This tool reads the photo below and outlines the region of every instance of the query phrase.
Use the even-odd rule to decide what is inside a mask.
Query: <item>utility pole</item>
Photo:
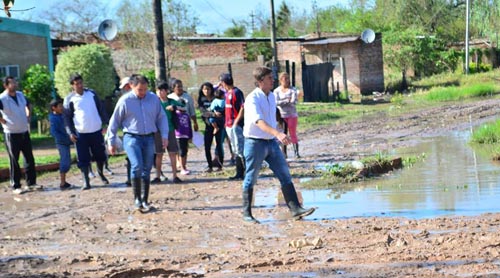
[[[465,74],[468,75],[469,73],[469,17],[470,13],[469,8],[470,10],[470,5],[469,0],[466,0],[466,25],[465,44]]]
[[[166,65],[165,52],[164,47],[165,49],[164,35],[163,24],[161,0],[153,0],[154,29],[155,31],[155,39],[154,43],[155,47],[155,75],[156,81],[166,81]]]
[[[279,65],[277,53],[276,34],[275,12],[274,9],[274,1],[270,0],[271,8],[271,43],[273,51],[273,63],[272,67],[274,82],[275,87],[279,86],[278,85],[278,75]]]

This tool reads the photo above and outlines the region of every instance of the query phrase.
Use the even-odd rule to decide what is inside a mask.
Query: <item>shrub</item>
[[[32,105],[34,114],[39,120],[48,118],[49,109],[48,104],[52,98],[53,81],[51,77],[50,73],[47,67],[43,65],[35,64],[28,68],[21,81],[23,92],[29,100]]]
[[[63,97],[67,96],[72,89],[68,78],[74,73],[78,73],[82,75],[85,87],[93,89],[102,100],[108,95],[112,95],[115,85],[116,76],[112,62],[110,49],[106,46],[94,44],[73,47],[59,56],[55,72],[55,85],[60,95]]]
[[[500,143],[500,120],[493,123],[485,124],[481,126],[476,130],[472,133],[471,141],[475,143],[485,144],[489,144]]]

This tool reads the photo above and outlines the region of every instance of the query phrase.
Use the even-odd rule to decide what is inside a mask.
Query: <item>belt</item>
[[[275,140],[275,138],[269,139],[257,138],[247,137],[244,139],[250,139],[259,141],[263,141],[270,142]]]
[[[133,136],[142,137],[147,137],[155,135],[153,134],[155,133],[141,134],[136,134],[128,132],[123,133],[126,134]]]

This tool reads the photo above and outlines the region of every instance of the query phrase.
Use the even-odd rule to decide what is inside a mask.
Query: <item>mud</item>
[[[115,175],[110,177],[111,185],[102,185],[97,179],[93,179],[93,187],[90,191],[71,190],[59,192],[57,174],[47,175],[39,182],[47,187],[46,191],[13,196],[4,182],[0,196],[0,277],[363,277],[496,277],[500,275],[500,236],[498,232],[500,213],[489,213],[474,217],[442,217],[422,220],[383,217],[338,219],[317,219],[312,215],[301,221],[290,221],[287,207],[282,205],[255,207],[253,211],[256,219],[264,219],[260,225],[246,223],[241,220],[241,183],[226,180],[232,173],[232,166],[223,172],[203,174],[205,165],[202,151],[192,148],[189,157],[189,166],[194,171],[192,175],[181,177],[186,181],[180,185],[169,182],[152,186],[151,199],[154,210],[143,215],[132,210],[132,191],[124,185],[124,169],[122,163],[113,165]],[[386,112],[348,123],[335,123],[328,127],[317,128],[301,134],[301,159],[290,159],[290,167],[295,176],[312,172],[317,163],[351,160],[380,151],[416,144],[424,137],[442,135],[493,120],[499,111],[500,100],[490,99],[471,103],[447,104],[393,116],[387,103]],[[278,180],[271,178],[263,180],[256,185],[256,190],[278,185]],[[70,175],[69,182],[80,185],[79,175]],[[165,159],[164,170],[170,169]]]

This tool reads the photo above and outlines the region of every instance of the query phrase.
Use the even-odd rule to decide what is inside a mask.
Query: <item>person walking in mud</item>
[[[21,194],[25,192],[21,187],[20,178],[21,180],[21,172],[19,162],[19,156],[22,152],[25,162],[26,188],[29,192],[34,189],[39,190],[44,188],[36,184],[36,176],[35,162],[32,150],[32,145],[29,130],[29,126],[31,115],[31,105],[22,92],[17,91],[17,82],[13,76],[6,76],[3,80],[4,91],[0,95],[0,120],[4,133],[4,141],[8,153],[10,165],[9,169],[10,183],[14,194]]]
[[[121,97],[117,103],[109,124],[108,131],[108,150],[111,155],[116,154],[117,144],[117,133],[119,128],[122,128],[124,133],[123,140],[123,146],[131,164],[131,175],[134,197],[134,208],[143,212],[149,211],[150,207],[148,201],[150,185],[150,174],[152,166],[154,162],[154,151],[155,142],[154,133],[158,131],[161,133],[163,148],[167,148],[169,143],[168,138],[169,129],[168,120],[158,97],[152,92],[148,91],[148,79],[142,75],[131,75],[130,80],[131,92]]]
[[[286,134],[276,129],[276,99],[272,93],[273,83],[272,70],[267,67],[258,67],[253,71],[253,75],[258,85],[258,87],[248,95],[245,101],[245,123],[243,131],[245,138],[244,153],[246,165],[246,171],[243,183],[243,219],[248,222],[259,223],[252,215],[251,209],[253,194],[253,187],[257,180],[263,160],[268,163],[270,168],[280,181],[282,193],[294,219],[300,219],[315,212],[314,208],[304,209],[299,202],[297,195],[286,160],[279,146],[279,142],[285,145],[290,144],[292,141]]]
[[[92,159],[96,160],[98,174],[104,184],[110,184],[103,172],[104,164],[107,158],[102,131],[102,125],[107,117],[99,99],[95,92],[83,86],[83,78],[80,74],[76,73],[71,75],[69,81],[73,90],[64,100],[64,119],[67,133],[70,135],[71,142],[75,143],[78,161],[77,164],[82,173],[84,184],[81,190],[87,190],[91,188],[89,177],[89,167]]]

